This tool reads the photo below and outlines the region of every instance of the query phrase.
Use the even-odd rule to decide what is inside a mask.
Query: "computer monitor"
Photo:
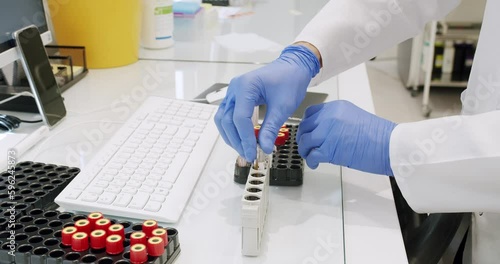
[[[19,58],[15,48],[15,43],[11,36],[13,32],[30,25],[34,25],[37,26],[41,34],[42,39],[45,45],[52,42],[52,36],[47,23],[47,14],[45,11],[44,0],[0,0],[0,69],[9,64],[15,61]]]

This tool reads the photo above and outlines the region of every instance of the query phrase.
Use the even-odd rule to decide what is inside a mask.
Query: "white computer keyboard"
[[[98,211],[108,215],[141,219],[155,219],[161,222],[177,222],[193,190],[219,135],[213,120],[217,108],[216,106],[150,96],[139,108],[81,172],[55,199],[56,203],[68,210],[87,212]]]

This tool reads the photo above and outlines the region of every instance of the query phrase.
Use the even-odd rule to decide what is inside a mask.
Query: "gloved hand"
[[[297,134],[298,150],[300,155],[305,158],[308,166],[314,169],[322,162],[327,162],[367,172],[392,176],[394,175],[390,166],[389,151],[390,136],[396,124],[367,112],[347,101],[335,101],[312,106],[306,110]]]
[[[310,50],[303,46],[289,46],[282,51],[280,57],[268,65],[235,78],[231,80],[226,96],[220,105],[215,117],[216,124],[225,142],[236,150],[243,157],[248,161],[253,161],[256,157],[256,141],[251,118],[255,106],[267,104],[267,111],[259,135],[259,143],[264,153],[271,153],[273,149],[275,140],[279,129],[288,118],[293,114],[305,97],[306,90],[311,80],[320,70],[320,64],[318,59]]]

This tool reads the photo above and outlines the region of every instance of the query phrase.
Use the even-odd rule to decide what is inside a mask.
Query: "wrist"
[[[286,61],[288,60],[292,61],[303,68],[303,69],[307,69],[309,73],[311,78],[312,78],[319,72],[321,67],[320,62],[316,55],[312,51],[306,47],[302,45],[290,45],[285,48],[281,53],[280,58]]]
[[[320,51],[312,44],[308,42],[303,41],[299,41],[292,44],[293,45],[298,45],[306,47],[308,49],[315,55],[319,62],[320,63],[320,67],[322,67],[322,59]]]

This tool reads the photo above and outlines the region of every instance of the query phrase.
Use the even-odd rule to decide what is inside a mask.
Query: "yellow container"
[[[85,46],[86,50],[87,64],[89,68],[104,68],[122,66],[136,62],[138,58],[140,38],[141,18],[141,0],[48,0],[48,3],[54,27],[55,35],[58,45],[66,45]]]

